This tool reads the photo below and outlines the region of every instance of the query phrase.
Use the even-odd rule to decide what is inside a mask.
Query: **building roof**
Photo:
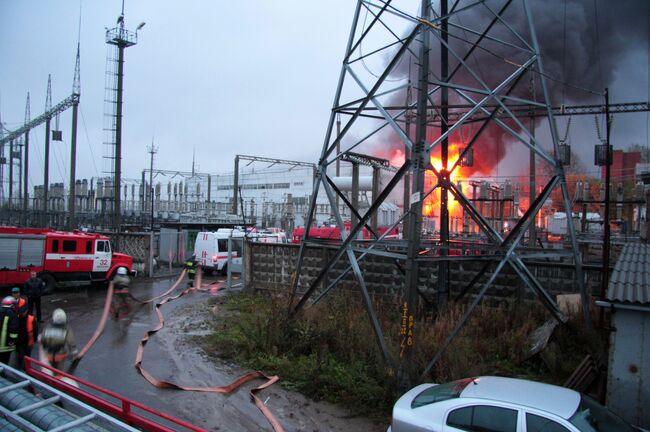
[[[650,305],[650,245],[639,243],[628,243],[624,247],[618,260],[612,272],[607,293],[607,300],[616,302],[640,304],[646,306]]]

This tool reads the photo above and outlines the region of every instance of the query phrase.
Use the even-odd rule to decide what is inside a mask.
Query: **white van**
[[[267,228],[253,233],[249,233],[247,237],[253,241],[264,243],[287,243],[287,239],[286,235],[284,231],[278,228]]]
[[[245,236],[244,230],[222,228],[214,232],[199,232],[196,238],[194,250],[196,259],[202,267],[204,271],[208,274],[216,270],[225,275],[227,271],[228,255],[228,238],[239,239],[232,242],[232,263],[240,267],[242,259],[242,241]]]

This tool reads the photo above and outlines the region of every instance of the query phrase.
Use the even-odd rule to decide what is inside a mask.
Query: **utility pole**
[[[46,135],[45,140],[44,163],[44,173],[43,196],[43,205],[42,203],[43,216],[41,225],[44,229],[48,227],[48,219],[47,215],[48,209],[48,198],[49,176],[49,160],[50,138],[50,127],[51,117],[48,117],[46,121]],[[46,103],[45,111],[48,112],[51,110],[51,76],[48,74],[48,81]]]
[[[22,142],[18,142],[18,167],[19,171],[18,180],[18,194],[17,204],[16,206],[18,210],[20,207],[20,200],[22,196],[22,184],[23,160],[23,144]]]
[[[529,159],[529,206],[535,201],[536,195],[536,166],[535,151],[531,148],[535,146],[535,113],[533,109],[531,109],[530,118],[530,124],[529,128],[532,136],[529,142],[530,142],[531,147]],[[530,224],[529,231],[529,246],[534,247],[536,243],[536,222]],[[533,100],[536,100],[536,95],[534,73],[531,68],[529,71],[531,96]]]
[[[606,295],[609,277],[610,253],[610,193],[611,175],[612,153],[610,149],[610,130],[609,107],[609,97],[608,88],[606,88],[604,93],[605,103],[606,146],[605,165],[605,209],[604,222],[603,253],[602,259],[603,263],[602,271],[600,296],[602,300]],[[603,317],[602,308],[599,319],[601,326]],[[567,221],[570,221],[567,216]]]
[[[13,171],[14,161],[14,140],[11,139],[9,149],[9,160],[8,158],[9,166],[9,208],[10,216],[12,211],[13,203],[13,191],[14,175]]]
[[[151,199],[151,210],[150,221],[151,233],[154,229],[154,189],[152,181],[153,179],[153,168],[154,156],[157,152],[158,149],[154,146],[154,142],[152,137],[152,142],[151,146],[147,148],[147,149],[150,154],[150,170],[149,183],[151,191],[150,195]]]
[[[237,208],[238,204],[239,182],[239,155],[236,155],[234,162],[234,176],[233,193],[232,214],[237,216],[238,212]],[[242,216],[243,218],[243,213]]]
[[[27,221],[27,209],[29,205],[29,187],[27,181],[29,179],[28,175],[29,163],[29,128],[25,132],[25,168],[23,172],[23,225],[26,225]],[[31,117],[29,107],[29,92],[27,92],[27,103],[25,106],[25,124],[29,123],[30,117]]]

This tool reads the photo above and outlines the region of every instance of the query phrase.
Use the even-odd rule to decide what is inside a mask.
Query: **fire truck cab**
[[[22,285],[29,278],[32,271],[36,272],[46,284],[46,292],[53,290],[57,282],[96,282],[109,280],[115,273],[118,267],[126,267],[129,273],[132,269],[132,256],[119,253],[113,253],[109,238],[101,234],[80,232],[66,232],[43,229],[0,227],[0,286]]]

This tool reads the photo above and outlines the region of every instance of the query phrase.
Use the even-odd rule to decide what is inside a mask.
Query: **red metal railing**
[[[161,412],[157,411],[137,402],[83,380],[54,368],[47,364],[29,357],[25,357],[25,370],[27,374],[78,399],[131,425],[149,432],[178,432],[178,428],[170,428],[152,419],[143,416],[133,411],[133,407],[143,411],[158,419],[162,419],[186,430],[198,432],[207,432],[206,430],[193,425]],[[83,388],[91,389],[109,398],[116,399],[116,404],[103,398],[84,390]],[[60,379],[60,377],[66,377],[81,386],[78,388]],[[44,372],[50,370],[54,376]]]

